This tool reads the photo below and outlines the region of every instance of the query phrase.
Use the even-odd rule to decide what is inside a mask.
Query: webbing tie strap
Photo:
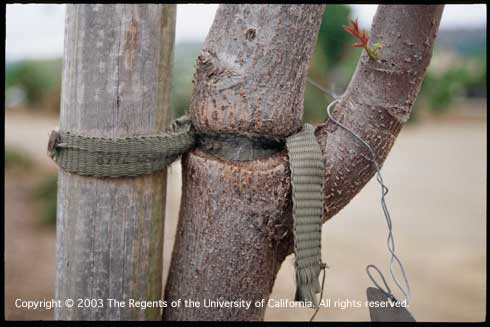
[[[322,268],[321,255],[321,232],[323,208],[323,183],[324,165],[320,147],[315,137],[313,125],[305,124],[303,130],[291,136],[286,139],[291,175],[293,207],[294,233],[294,244],[296,279],[297,287],[294,301],[311,301],[317,307],[316,294],[321,291],[319,280],[319,275]]]
[[[48,153],[59,167],[70,172],[85,176],[108,177],[138,176],[155,172],[164,168],[176,160],[179,156],[192,148],[195,142],[194,133],[191,127],[190,119],[184,117],[174,121],[170,130],[164,134],[123,138],[106,138],[90,137],[73,134],[69,132],[52,132],[48,146]]]

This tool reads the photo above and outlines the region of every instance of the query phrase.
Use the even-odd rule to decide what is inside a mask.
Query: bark
[[[212,309],[203,307],[204,299],[250,300],[254,301],[269,297],[284,252],[278,256],[278,238],[287,230],[281,221],[291,210],[289,173],[285,152],[267,159],[244,162],[220,160],[198,149],[183,157],[183,189],[179,222],[166,289],[166,301],[192,299],[201,302],[201,308],[168,308],[164,310],[164,320],[263,320],[264,308],[250,308]],[[215,19],[197,62],[191,110],[193,124],[199,131],[255,135],[284,136],[292,134],[302,127],[303,97],[307,65],[313,51],[324,9],[323,5],[221,5],[216,14]]]
[[[349,85],[333,113],[334,118],[363,138],[373,148],[380,164],[384,162],[403,125],[408,119],[422,82],[426,68],[430,62],[432,50],[444,5],[380,5],[372,22],[370,44],[379,42],[385,46],[380,50],[379,60],[372,61],[364,51]],[[327,122],[317,127],[316,134],[322,149],[325,161],[325,196],[324,200],[325,208],[324,216],[327,221],[344,207],[359,192],[375,173],[375,166],[371,162],[369,151],[348,133],[331,122]]]
[[[192,121],[196,129],[200,131],[237,134],[250,134],[274,136],[288,136],[302,127],[303,99],[306,69],[315,44],[324,6],[314,5],[225,5],[220,6],[201,53],[198,59],[191,108]]]
[[[162,252],[166,188],[166,171],[147,176],[134,178],[101,179],[80,176],[60,170],[58,194],[56,299],[63,301],[70,299],[75,300],[72,309],[64,306],[55,309],[55,318],[65,320],[154,320],[160,318],[160,310],[156,308],[146,309],[108,306],[107,299],[126,300],[130,298],[146,300],[161,300]],[[175,25],[175,5],[94,5],[67,5],[61,107],[61,129],[98,137],[122,137],[158,133],[165,128],[170,119],[169,101]],[[103,306],[79,308],[77,299],[103,299]]]
[[[252,300],[268,299],[278,270],[285,257],[292,251],[290,182],[287,155],[283,152],[266,159],[244,162],[222,160],[197,149],[183,157],[183,192],[179,222],[165,295],[166,300],[191,299],[201,301],[201,308],[166,308],[163,319],[174,320],[262,320],[266,308],[227,308],[215,309],[203,308],[203,299]],[[198,62],[191,111],[194,125],[202,131],[279,136],[292,135],[302,124],[302,101],[307,62],[310,58],[324,7],[311,5],[295,6],[243,6],[220,6]],[[371,28],[371,43],[379,42],[384,45],[377,62],[370,61],[363,53],[350,84],[334,113],[335,117],[365,139],[374,149],[381,164],[386,158],[403,124],[408,118],[430,58],[443,9],[443,5],[380,5]],[[349,134],[326,121],[315,130],[325,159],[325,220],[329,219],[349,202],[375,173],[367,152]],[[250,29],[254,29],[256,44],[246,38]]]

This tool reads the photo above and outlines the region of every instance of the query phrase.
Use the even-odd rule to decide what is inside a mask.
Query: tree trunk
[[[165,300],[188,299],[201,301],[200,308],[177,307],[164,309],[164,320],[262,320],[266,307],[254,307],[254,300],[268,299],[280,264],[292,250],[290,182],[287,155],[284,151],[269,158],[245,162],[224,160],[211,155],[203,149],[197,149],[183,157],[183,192],[179,222],[165,295]],[[283,137],[295,133],[302,126],[303,94],[307,64],[314,46],[324,6],[308,5],[239,5],[220,6],[198,62],[191,111],[194,126],[200,131]],[[379,42],[383,44],[378,61],[372,61],[363,53],[350,85],[337,105],[334,116],[366,140],[374,149],[380,163],[386,158],[403,124],[408,118],[430,59],[443,8],[443,5],[380,5],[371,28],[371,43]],[[375,171],[367,151],[348,134],[329,121],[317,127],[316,134],[323,152],[325,164],[325,220],[329,219],[349,202],[371,178]],[[252,300],[252,308],[204,308],[204,299],[219,300]]]
[[[118,179],[83,177],[60,170],[58,198],[56,299],[63,301],[70,299],[74,300],[74,307],[55,308],[55,318],[65,320],[155,320],[160,318],[160,308],[145,309],[109,306],[107,299],[126,300],[133,298],[139,300],[161,300],[162,252],[166,188],[166,171],[142,177]],[[165,129],[170,119],[169,102],[175,26],[175,5],[93,5],[67,5],[61,107],[61,129],[96,137],[123,137],[158,133]],[[78,299],[102,299],[102,303],[89,303],[96,307],[78,307]]]
[[[264,308],[252,306],[249,310],[242,308],[209,309],[204,307],[204,299],[247,300],[255,301],[268,297],[285,251],[277,248],[279,236],[289,229],[290,221],[284,221],[291,211],[289,171],[285,152],[267,159],[248,161],[224,161],[197,149],[183,157],[183,189],[179,222],[166,289],[166,301],[190,299],[201,302],[200,308],[168,308],[164,310],[164,320],[263,320]],[[324,9],[324,5],[220,5],[197,63],[191,111],[193,124],[198,131],[282,137],[292,134],[302,128],[303,95],[308,62],[313,52]]]

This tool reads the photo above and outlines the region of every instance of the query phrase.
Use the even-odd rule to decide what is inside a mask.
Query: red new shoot
[[[343,29],[360,41],[352,44],[353,47],[360,47],[364,48],[369,56],[371,60],[376,60],[378,52],[383,46],[382,44],[376,43],[371,46],[368,45],[368,40],[367,32],[364,30],[360,31],[359,29],[357,17],[355,21],[349,18],[349,20],[352,26],[342,25]]]

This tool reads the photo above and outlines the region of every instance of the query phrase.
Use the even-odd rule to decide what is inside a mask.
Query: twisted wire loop
[[[130,177],[150,174],[165,168],[181,155],[189,150],[194,146],[195,138],[190,119],[184,116],[174,121],[168,132],[156,135],[119,138],[105,138],[84,136],[65,131],[52,131],[48,145],[48,153],[61,169],[84,176],[105,177]]]
[[[404,297],[408,305],[411,297],[411,291],[408,279],[402,263],[395,253],[395,245],[392,228],[393,228],[390,213],[387,206],[385,197],[389,191],[383,180],[381,173],[381,166],[377,161],[377,157],[375,152],[369,144],[353,131],[332,117],[331,110],[332,106],[339,102],[339,99],[336,99],[327,106],[327,114],[329,119],[335,124],[352,135],[355,139],[364,145],[369,151],[376,170],[376,179],[381,188],[381,198],[380,202],[387,225],[388,233],[387,242],[387,246],[390,257],[390,273],[394,282]],[[393,294],[380,270],[375,265],[367,265],[366,270],[369,277],[376,287],[381,291],[389,298],[396,301],[396,298]],[[371,273],[370,268],[375,269],[380,276],[386,288],[386,290],[378,285]],[[394,270],[394,265],[398,266],[403,278],[404,287],[396,276]]]
[[[293,207],[293,225],[296,281],[297,285],[295,297],[295,301],[310,301],[317,308],[319,306],[315,295],[321,291],[319,280],[320,271],[325,268],[321,261],[321,231],[323,208],[323,182],[324,166],[321,149],[316,139],[313,126],[305,124],[302,130],[286,139],[291,176]]]

